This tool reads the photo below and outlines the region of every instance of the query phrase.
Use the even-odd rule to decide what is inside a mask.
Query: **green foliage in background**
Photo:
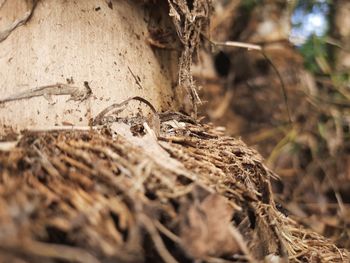
[[[312,35],[299,49],[300,53],[303,55],[304,59],[305,67],[313,73],[316,74],[322,74],[324,73],[319,63],[320,60],[324,61],[328,61],[329,59],[329,52],[328,47],[326,41],[326,36],[321,36],[321,37],[314,35]]]
[[[319,17],[325,20],[326,23],[321,31],[319,30],[317,35],[314,33],[308,37],[304,43],[298,48],[300,52],[303,56],[305,61],[305,67],[313,73],[317,75],[320,74],[329,74],[331,70],[330,69],[329,62],[331,59],[331,50],[327,41],[329,37],[330,13],[332,1],[330,0],[297,0],[294,4],[293,8],[296,15],[295,19],[292,19],[292,27],[300,32],[300,31],[304,34],[306,34],[306,30],[305,23],[308,23],[308,19],[305,18],[309,14],[313,14],[313,16]],[[310,27],[307,28],[310,30]]]

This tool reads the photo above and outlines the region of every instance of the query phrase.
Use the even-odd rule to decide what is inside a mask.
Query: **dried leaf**
[[[184,215],[184,219],[181,225],[181,238],[183,242],[183,249],[188,253],[195,258],[199,258],[203,259],[207,256],[220,256],[226,254],[233,254],[239,252],[239,247],[236,241],[233,237],[230,230],[233,226],[231,220],[234,212],[233,208],[229,205],[228,200],[222,196],[215,194],[207,196],[199,205],[193,205],[189,208],[188,213]]]

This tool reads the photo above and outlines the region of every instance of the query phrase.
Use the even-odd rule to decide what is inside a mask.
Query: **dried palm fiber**
[[[206,30],[209,20],[211,4],[211,0],[196,0],[192,1],[180,0],[168,0],[170,8],[170,12],[169,14],[173,21],[179,38],[183,45],[183,48],[179,63],[179,71],[177,93],[178,100],[183,102],[184,111],[190,114],[192,113],[197,114],[197,104],[201,102],[197,92],[191,72],[192,61],[193,57],[198,49],[200,42],[200,37],[204,30]]]
[[[90,130],[62,130],[26,132],[14,148],[0,152],[0,255],[3,262],[55,262],[59,259],[72,262],[182,262],[192,259],[201,259],[205,262],[234,262],[244,259],[253,262],[271,257],[289,258],[291,262],[348,262],[349,252],[337,248],[328,240],[302,227],[275,208],[269,180],[273,174],[264,165],[258,153],[247,147],[240,140],[222,135],[221,129],[179,118],[174,114],[175,119],[166,121],[163,117],[159,138],[155,138],[144,119],[137,118]]]

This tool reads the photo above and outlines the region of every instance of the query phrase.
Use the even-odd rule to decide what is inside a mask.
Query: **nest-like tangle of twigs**
[[[26,132],[14,148],[0,152],[0,262],[74,262],[190,262],[194,259],[199,259],[203,262],[249,262],[281,260],[289,258],[290,262],[349,262],[348,251],[338,249],[328,240],[304,228],[277,209],[270,188],[269,178],[273,175],[263,164],[259,155],[244,145],[240,140],[225,136],[216,128],[176,117],[177,120],[169,120],[169,114],[167,120],[162,120],[160,135],[156,139],[144,121],[131,124],[115,123],[107,127],[90,130]]]

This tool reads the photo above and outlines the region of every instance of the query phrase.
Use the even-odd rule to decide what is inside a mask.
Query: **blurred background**
[[[340,247],[350,248],[350,126],[350,0],[216,0],[207,40],[198,55],[197,64],[193,67],[203,102],[200,111],[205,118],[216,125],[224,126],[229,135],[241,137],[248,145],[257,149],[264,157],[268,165],[281,177],[273,181],[276,202],[280,204],[281,211],[299,220],[319,233],[333,240]],[[262,51],[231,46],[227,41],[237,41],[262,46]]]

